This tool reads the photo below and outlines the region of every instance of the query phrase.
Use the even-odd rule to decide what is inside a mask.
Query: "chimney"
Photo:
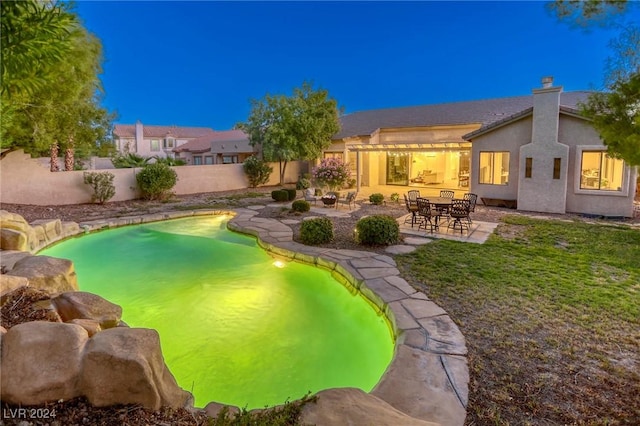
[[[543,88],[533,90],[533,119],[532,142],[536,144],[554,144],[558,142],[559,113],[561,86],[553,86],[553,77],[544,77],[542,80]]]
[[[134,152],[138,152],[138,149],[141,149],[144,138],[144,135],[143,124],[138,120],[135,125],[135,147]]]

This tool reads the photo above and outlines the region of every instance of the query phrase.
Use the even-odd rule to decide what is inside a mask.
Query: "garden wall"
[[[60,205],[90,203],[92,192],[90,187],[83,182],[83,171],[50,172],[48,166],[43,166],[39,159],[33,159],[21,150],[10,152],[0,160],[0,203],[43,205]],[[241,163],[220,165],[185,166],[173,167],[179,177],[174,192],[178,195],[245,189],[249,186]],[[115,196],[109,201],[123,201],[139,198],[135,176],[140,169],[113,169],[105,170],[114,174]],[[306,162],[289,162],[286,169],[285,183],[295,183],[300,174],[306,171]],[[266,186],[278,185],[279,181],[279,163],[270,163],[274,170]]]

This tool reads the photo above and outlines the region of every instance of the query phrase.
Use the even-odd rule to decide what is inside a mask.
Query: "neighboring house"
[[[544,78],[542,88],[533,91],[533,96],[526,96],[358,112],[341,117],[342,128],[323,155],[339,157],[350,163],[356,173],[358,189],[364,187],[370,192],[401,192],[408,189],[423,188],[432,194],[441,189],[454,189],[458,198],[465,192],[473,192],[488,202],[495,201],[515,205],[521,210],[555,213],[571,212],[608,216],[632,217],[637,170],[607,155],[606,148],[588,120],[579,114],[578,103],[587,99],[589,92],[562,92],[562,88],[552,86],[552,78]]]
[[[224,164],[241,163],[248,157],[255,154],[256,150],[250,145],[248,137],[242,130],[230,130],[226,131],[217,131],[204,135],[174,149],[177,158],[185,159],[189,165],[216,164]]]
[[[174,150],[187,143],[195,139],[214,132],[214,129],[203,127],[189,127],[144,125],[139,121],[134,125],[128,125],[116,124],[114,128],[113,137],[116,148],[121,154],[134,153],[146,157],[158,156],[159,157],[174,157]]]

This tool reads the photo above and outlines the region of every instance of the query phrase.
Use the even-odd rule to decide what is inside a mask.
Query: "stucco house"
[[[250,145],[247,134],[241,130],[230,130],[226,131],[215,131],[190,141],[174,149],[177,158],[185,159],[189,165],[218,164],[226,164],[241,163],[248,157],[256,153],[256,149]]]
[[[135,125],[121,124],[115,124],[113,132],[113,140],[118,151],[123,154],[134,153],[146,157],[175,157],[174,149],[178,148],[183,145],[197,138],[214,133],[213,129],[205,127],[189,127],[171,126],[143,125],[139,120]]]
[[[443,189],[454,189],[458,198],[466,192],[473,192],[488,203],[497,202],[528,211],[556,213],[573,212],[594,215],[632,217],[638,170],[606,155],[606,148],[588,120],[579,114],[579,103],[587,99],[589,91],[563,92],[561,86],[554,86],[552,77],[544,77],[542,88],[534,89],[532,95],[473,101],[357,112],[341,117],[342,128],[324,153],[325,157],[340,157],[351,164],[356,176],[358,188],[366,192],[401,193],[409,189],[421,189],[424,193],[433,195]]]

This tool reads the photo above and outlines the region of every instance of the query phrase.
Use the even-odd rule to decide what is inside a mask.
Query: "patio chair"
[[[469,211],[470,205],[469,200],[458,199],[454,199],[449,210],[449,217],[452,219],[447,227],[451,228],[455,231],[459,226],[461,235],[464,229],[469,230]]]
[[[471,193],[467,193],[463,195],[463,199],[469,201],[469,212],[474,212],[477,201],[477,194]],[[472,221],[469,215],[468,220],[470,224]]]
[[[418,229],[424,228],[426,232],[427,225],[429,225],[431,233],[439,228],[438,222],[439,214],[437,210],[431,208],[431,204],[428,199],[420,197],[416,199],[418,212],[416,213],[420,216],[420,220]]]
[[[340,203],[348,205],[351,211],[352,205],[355,206],[355,202],[357,197],[357,193],[356,191],[352,191],[347,193],[346,197],[342,200],[338,199],[338,201],[336,204],[336,209],[338,208],[338,204]]]
[[[407,192],[407,194],[410,204],[416,205],[416,200],[419,196],[420,198],[420,191],[418,190],[411,190]]]
[[[404,199],[406,208],[408,213],[410,213],[405,219],[405,224],[410,222],[412,227],[412,229],[417,220],[417,213],[418,209],[417,204],[411,204],[406,194],[403,194]]]
[[[305,189],[303,194],[304,196],[304,200],[309,202],[313,201],[314,205],[320,197],[315,196],[315,192],[316,192],[315,188],[308,188],[306,189]]]

